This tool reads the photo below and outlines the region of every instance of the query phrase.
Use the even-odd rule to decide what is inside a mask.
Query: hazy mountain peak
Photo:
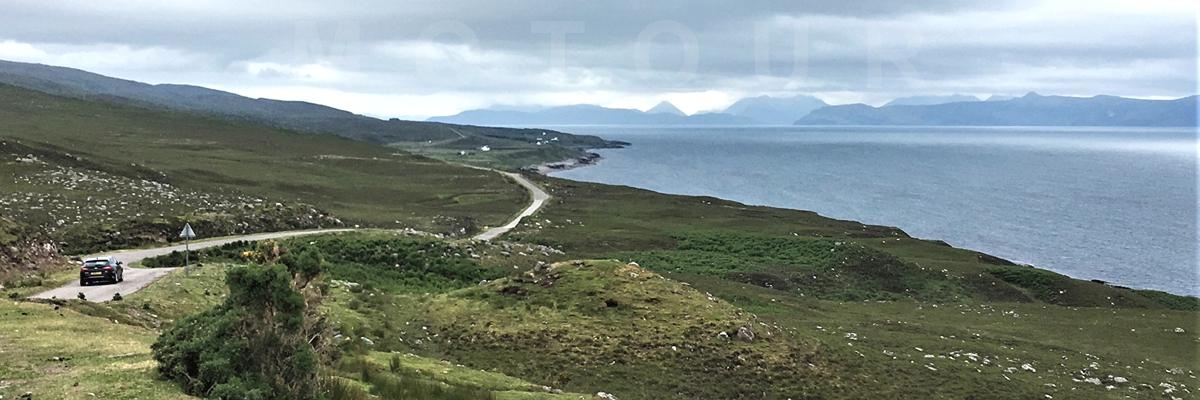
[[[888,102],[883,107],[903,105],[911,106],[918,105],[933,105],[960,102],[974,102],[981,101],[977,97],[970,95],[956,94],[950,95],[924,95],[901,97]]]
[[[686,114],[680,110],[674,105],[668,101],[662,101],[653,107],[647,110],[646,113],[651,114],[669,114],[682,116],[686,116]]]
[[[816,97],[805,95],[797,95],[786,97],[774,97],[766,95],[742,98],[725,109],[724,113],[750,118],[765,124],[790,124],[794,121],[806,115],[812,111],[827,105],[824,101]]]

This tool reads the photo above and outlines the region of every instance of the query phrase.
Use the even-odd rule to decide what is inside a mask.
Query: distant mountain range
[[[721,113],[707,113],[692,115],[685,115],[668,102],[645,112],[634,109],[610,108],[585,104],[554,107],[533,111],[485,109],[470,110],[451,116],[430,118],[426,121],[476,125],[524,126],[569,125],[745,125],[754,123],[750,118]]]
[[[897,98],[883,105],[883,107],[902,105],[933,105],[958,102],[972,102],[981,101],[977,97],[969,95],[955,94],[954,95],[938,96],[913,96]]]
[[[209,115],[229,119],[245,120],[303,132],[332,134],[382,144],[441,142],[449,148],[476,147],[482,144],[503,144],[509,146],[528,144],[532,147],[545,130],[529,130],[452,125],[419,121],[383,120],[313,103],[250,98],[226,92],[196,86],[163,84],[155,85],[109,77],[75,69],[37,64],[0,61],[0,84],[6,84],[62,96],[109,101]],[[622,145],[592,136],[559,133],[555,145],[574,149],[611,147]]]
[[[1197,126],[1197,97],[1193,96],[1172,100],[1145,100],[1108,96],[1081,97],[1047,96],[1030,93],[1022,97],[1006,100],[972,101],[925,105],[895,105],[876,107],[860,104],[831,106],[815,110],[797,121],[796,125],[921,125],[1026,126]]]
[[[815,97],[802,95],[789,97],[758,96],[740,99],[721,112],[686,115],[669,102],[662,102],[647,111],[609,108],[592,105],[577,105],[521,110],[496,108],[466,111],[453,116],[431,118],[430,121],[465,124],[521,126],[589,124],[606,125],[816,125],[923,125],[1014,126],[1018,125],[1041,126],[1197,126],[1196,96],[1172,100],[1144,100],[1101,95],[1092,97],[1042,96],[1032,92],[1022,97],[994,95],[984,100],[971,95],[917,96],[897,98],[879,107],[862,104],[830,105]]]
[[[822,100],[809,96],[778,97],[760,96],[739,100],[721,112],[710,112],[687,115],[669,102],[661,102],[647,111],[603,107],[594,105],[572,105],[530,110],[518,110],[507,107],[498,107],[465,111],[456,115],[431,118],[427,121],[466,124],[517,126],[590,124],[605,125],[783,125],[790,124],[814,110],[827,105]]]
[[[818,98],[810,96],[799,95],[797,96],[780,98],[767,96],[761,96],[741,99],[734,103],[724,110],[724,113],[745,117],[762,124],[783,125],[790,124],[817,109],[827,106],[825,102]]]

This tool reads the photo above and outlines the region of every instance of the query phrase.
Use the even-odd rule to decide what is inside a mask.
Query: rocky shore
[[[521,168],[522,171],[535,173],[543,175],[547,175],[554,172],[563,171],[593,165],[599,162],[603,158],[600,154],[588,151],[585,155],[560,161],[533,165]]]

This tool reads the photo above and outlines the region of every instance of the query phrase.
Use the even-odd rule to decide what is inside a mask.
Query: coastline
[[[1017,266],[1052,272],[1075,280],[1086,281],[1118,289],[1156,291],[1189,298],[1200,298],[1200,294],[1175,290],[1129,282],[1121,277],[1080,274],[1076,271],[1072,272],[1030,261],[1020,257],[1014,258],[996,255],[988,252],[996,250],[979,250],[978,246],[962,245],[952,245],[946,242],[945,236],[920,237],[912,236],[916,239],[939,242],[946,246],[978,253],[981,261],[997,265]],[[605,158],[588,149],[584,157],[572,158],[556,162],[549,162],[530,166],[520,169],[524,172],[529,172],[544,176],[553,176],[554,173],[572,170],[597,164]],[[595,181],[582,181],[593,183],[612,185],[624,185],[670,196],[711,196],[726,199],[717,195],[708,195],[692,193],[672,193],[628,183],[606,183]],[[860,222],[858,218],[834,217],[807,209],[775,205],[746,203],[753,205],[775,208],[811,212],[826,218],[848,221]],[[904,230],[895,224],[881,224],[900,230]],[[571,178],[560,178],[570,180],[576,180]]]
[[[600,154],[590,151],[586,151],[584,156],[571,158],[554,162],[549,162],[527,166],[520,169],[523,172],[529,172],[544,176],[548,176],[552,173],[590,166],[599,163],[603,158]]]

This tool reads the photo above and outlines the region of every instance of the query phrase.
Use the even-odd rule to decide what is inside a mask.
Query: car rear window
[[[104,260],[94,260],[90,261],[86,261],[84,266],[101,266],[108,265],[108,261]]]

